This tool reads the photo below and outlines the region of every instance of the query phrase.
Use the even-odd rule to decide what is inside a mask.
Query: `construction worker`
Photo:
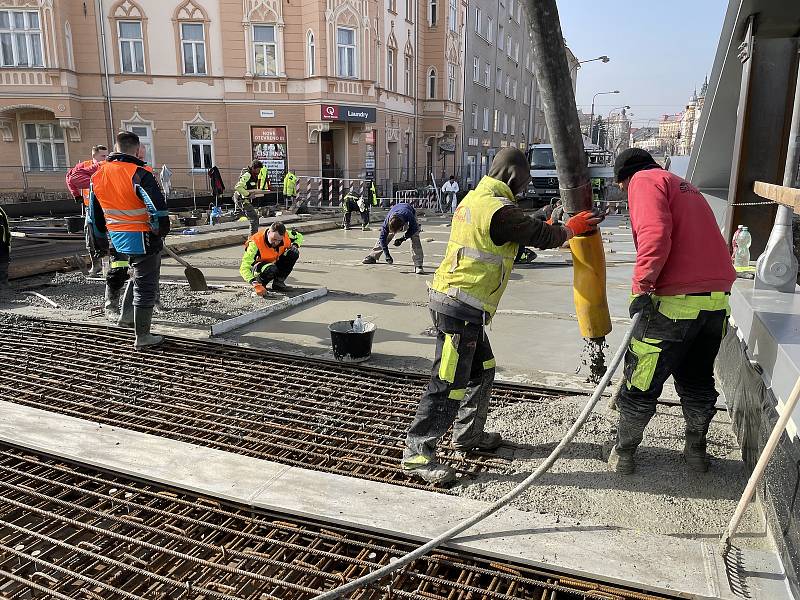
[[[136,350],[159,345],[164,338],[150,333],[154,307],[157,301],[163,241],[170,229],[168,209],[160,187],[152,172],[138,156],[141,156],[140,140],[135,133],[124,131],[116,135],[116,150],[91,178],[90,202],[86,216],[96,237],[113,246],[115,260],[124,256],[132,270],[132,300]],[[127,273],[128,267],[111,265]]]
[[[261,297],[265,297],[267,293],[266,286],[272,281],[272,290],[280,292],[285,292],[292,289],[284,283],[292,270],[299,257],[299,249],[303,241],[303,235],[299,232],[287,229],[283,223],[276,221],[271,224],[269,228],[250,236],[245,244],[245,250],[240,267],[240,274],[245,281],[253,286],[254,292]]]
[[[602,218],[589,210],[573,216],[565,226],[554,226],[527,216],[517,205],[516,196],[524,191],[530,178],[530,166],[524,154],[516,148],[503,148],[495,157],[487,174],[460,203],[453,217],[450,237],[444,258],[434,276],[429,292],[429,307],[438,336],[431,379],[419,403],[416,414],[407,434],[401,466],[407,474],[434,484],[446,483],[455,479],[455,470],[437,461],[435,448],[443,435],[453,426],[453,445],[460,452],[496,450],[503,442],[501,435],[484,431],[495,372],[495,359],[484,328],[494,315],[509,279],[513,262],[520,244],[529,244],[542,249],[557,247],[573,236],[594,231]]]
[[[364,198],[355,195],[352,186],[345,195],[340,205],[343,212],[343,216],[342,229],[349,230],[351,223],[351,212],[359,212],[362,220],[362,231],[369,231],[369,208]]]
[[[636,147],[622,152],[615,161],[614,175],[620,189],[628,193],[631,226],[637,254],[632,281],[631,317],[638,313],[642,314],[625,356],[625,381],[618,393],[619,420],[616,441],[608,460],[610,470],[627,475],[635,470],[634,455],[649,421],[656,411],[656,404],[665,381],[672,374],[680,398],[685,422],[684,457],[690,469],[704,473],[709,468],[706,435],[715,411],[716,393],[713,367],[721,341],[726,332],[730,290],[736,277],[725,242],[709,205],[696,188],[682,178],[661,168],[647,151]]]
[[[263,191],[269,191],[269,182],[268,173],[266,168],[260,160],[253,160],[247,168],[243,169],[240,178],[235,186],[233,196],[234,200],[235,210],[243,212],[250,222],[250,234],[253,235],[258,232],[259,228],[260,217],[258,212],[251,202],[252,199],[258,196],[263,195]]]
[[[94,173],[101,163],[105,161],[108,155],[108,148],[103,145],[94,145],[91,150],[92,154],[91,159],[79,162],[66,173],[66,184],[75,201],[79,204],[84,216],[87,212],[89,201],[89,186],[82,188],[76,187],[74,181],[74,174],[77,169],[90,169],[90,175]],[[93,236],[93,230],[86,221],[84,226],[86,245],[91,261],[90,277],[98,275],[102,269],[102,260],[104,253],[99,249]]]
[[[283,195],[285,200],[285,204],[288,208],[289,204],[293,204],[297,196],[297,185],[298,179],[292,170],[287,170],[283,180]]]
[[[8,286],[8,277],[10,258],[11,239],[12,239],[9,220],[7,215],[0,205],[0,293]]]
[[[412,259],[415,269],[415,274],[425,274],[423,266],[424,255],[419,234],[421,230],[416,217],[416,212],[413,206],[407,203],[398,203],[390,209],[382,225],[378,240],[372,250],[363,260],[362,264],[376,264],[382,253],[388,265],[393,264],[393,259],[389,251],[389,243],[393,241],[395,247],[399,247],[405,240],[411,240],[412,254]],[[403,236],[395,238],[400,232],[405,232]]]

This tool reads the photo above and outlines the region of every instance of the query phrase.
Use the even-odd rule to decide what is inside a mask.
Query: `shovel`
[[[208,289],[205,277],[201,270],[191,265],[185,260],[178,255],[164,243],[163,248],[169,255],[183,266],[185,267],[184,273],[189,285],[190,290],[195,291],[207,291]]]

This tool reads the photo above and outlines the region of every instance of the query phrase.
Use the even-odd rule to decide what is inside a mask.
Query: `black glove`
[[[629,308],[629,314],[632,319],[637,313],[642,313],[642,318],[647,318],[653,310],[655,308],[651,294],[639,294],[632,299]]]
[[[393,246],[399,247],[406,239],[405,237],[401,237],[394,240],[393,244],[395,245]]]

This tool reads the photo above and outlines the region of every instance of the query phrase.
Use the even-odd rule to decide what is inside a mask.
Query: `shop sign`
[[[270,185],[273,190],[282,188],[283,181],[287,168],[287,140],[286,127],[265,127],[251,126],[251,134],[252,156],[253,160],[260,160],[268,169]]]
[[[468,145],[471,146],[478,146],[479,140],[478,142],[478,138],[474,137],[470,137],[468,140]]]
[[[440,151],[447,152],[452,153],[450,152],[455,152],[455,141],[450,139],[444,139],[438,142],[438,146]]]
[[[376,123],[376,109],[371,107],[363,107],[340,105],[321,104],[321,119],[329,121],[355,122]]]
[[[370,130],[365,133],[365,144],[374,144],[375,142],[375,130]]]
[[[375,176],[376,162],[376,153],[375,148],[376,134],[376,130],[371,130],[365,133],[365,164],[366,178],[374,180]]]
[[[260,117],[263,118],[274,118],[275,116],[275,111],[273,110],[260,110]]]

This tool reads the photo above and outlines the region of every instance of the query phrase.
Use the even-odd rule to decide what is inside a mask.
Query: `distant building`
[[[631,143],[632,147],[642,148],[651,152],[659,153],[663,150],[659,136],[659,128],[655,127],[643,127],[631,131]]]
[[[690,154],[695,139],[700,118],[703,108],[708,85],[708,81],[706,77],[699,95],[695,91],[687,104],[681,121],[680,138],[676,154],[686,155]]]
[[[607,122],[607,140],[606,147],[615,156],[629,147],[630,143],[631,127],[631,122],[626,113],[626,109],[624,107],[620,113],[616,113],[610,116]]]
[[[664,153],[670,155],[676,154],[680,137],[682,117],[683,119],[683,113],[679,113],[674,115],[663,115],[662,119],[659,123],[658,128],[658,136],[661,142]]]

